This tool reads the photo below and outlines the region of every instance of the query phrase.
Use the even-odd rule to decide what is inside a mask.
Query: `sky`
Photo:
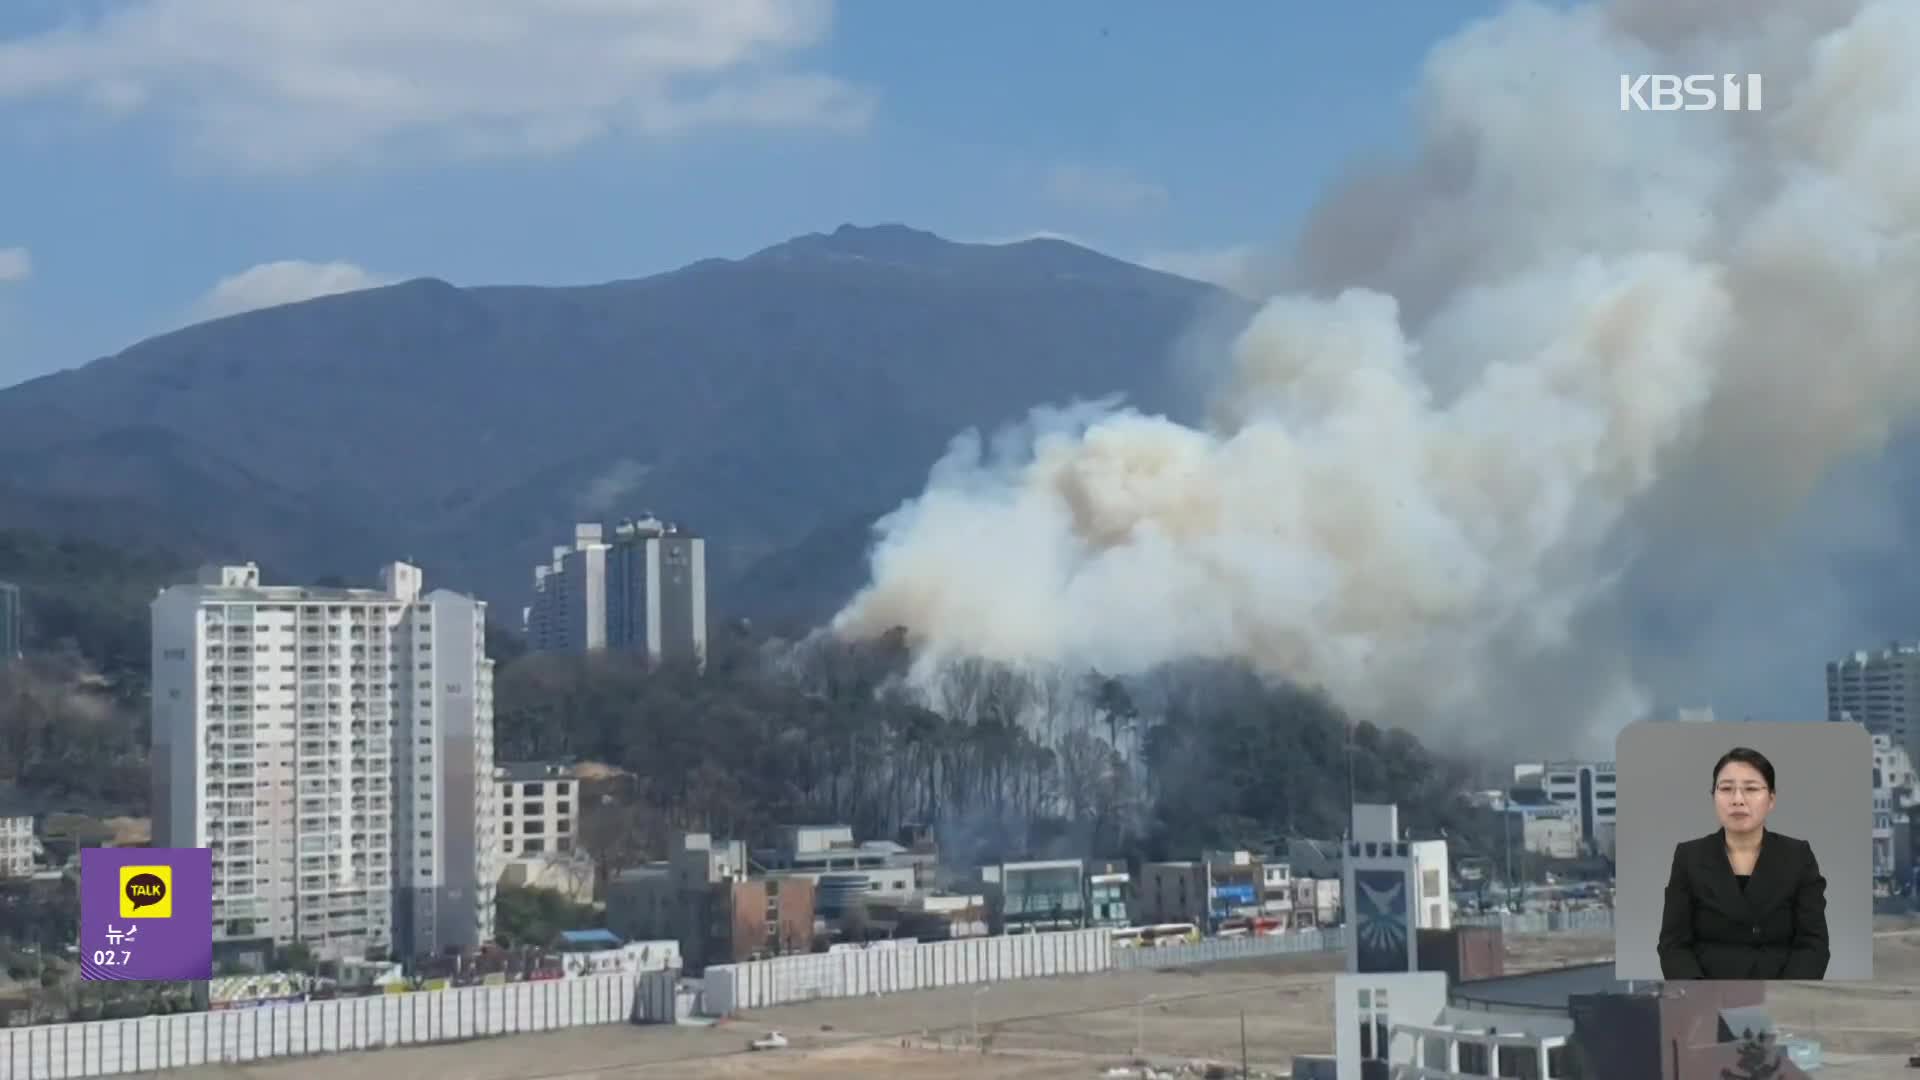
[[[1117,0],[935,4],[798,0],[335,0],[309,6],[240,0],[12,0],[0,6],[0,169],[8,194],[0,213],[0,387],[111,354],[158,332],[250,308],[423,275],[465,285],[590,283],[649,275],[712,256],[733,257],[840,224],[905,223],[959,240],[1003,241],[1052,232],[1133,261],[1229,283],[1246,252],[1285,245],[1318,194],[1359,158],[1399,151],[1411,138],[1414,78],[1429,46],[1495,6],[1492,0],[1385,0],[1358,6],[1230,0],[1201,6]]]

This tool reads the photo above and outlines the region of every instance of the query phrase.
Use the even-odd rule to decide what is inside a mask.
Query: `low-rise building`
[[[678,970],[683,966],[678,942],[673,940],[627,941],[609,930],[562,931],[550,948],[560,956],[565,977],[578,978],[609,974],[637,974],[645,971]]]
[[[1190,923],[1212,930],[1229,921],[1249,921],[1291,912],[1296,905],[1291,867],[1283,862],[1270,862],[1247,851],[1215,851],[1204,853],[1202,859],[1151,863],[1142,866],[1141,911],[1144,921],[1155,924]]]
[[[1010,934],[1079,928],[1085,925],[1087,910],[1084,864],[1077,859],[1011,862],[981,868],[981,878],[997,914],[1001,932]]]
[[[34,827],[34,818],[29,815],[0,816],[0,877],[27,877],[34,872],[41,849]]]
[[[1617,801],[1616,771],[1614,762],[1560,761],[1515,765],[1514,776],[1516,786],[1536,789],[1543,793],[1547,801],[1571,808],[1583,853],[1612,858],[1614,850]]]
[[[609,884],[607,899],[607,928],[629,940],[677,940],[687,971],[696,973],[711,965],[812,950],[815,920],[815,886],[810,874],[751,877],[744,845],[737,841],[716,841],[706,833],[680,834],[668,860],[619,873]]]
[[[1744,1032],[1775,1033],[1764,1006],[1765,982],[1693,982],[1671,988],[1659,983],[1624,983],[1615,979],[1611,962],[1454,983],[1442,971],[1337,975],[1334,986],[1337,1075],[1343,1077],[1401,1076],[1423,1080],[1467,1080],[1471,1077],[1503,1076],[1595,1080],[1716,1080],[1733,1074]],[[1774,1080],[1805,1080],[1802,1066],[1818,1052],[1816,1047],[1790,1039],[1778,1044],[1781,1056]]]
[[[528,855],[510,859],[502,865],[499,884],[505,887],[541,889],[558,893],[575,903],[588,904],[593,901],[597,873],[595,863],[583,852],[577,850],[565,855]]]
[[[1451,927],[1453,906],[1448,844],[1444,839],[1413,841],[1409,846],[1414,863],[1414,914],[1416,930],[1443,930]]]
[[[547,762],[518,762],[497,764],[494,773],[499,802],[499,840],[502,859],[553,854],[570,854],[576,849],[580,804],[579,782],[572,765]]]
[[[1088,927],[1124,928],[1131,926],[1134,911],[1132,879],[1124,863],[1105,862],[1090,866],[1087,877],[1088,899]]]
[[[850,825],[792,825],[779,828],[775,846],[755,851],[752,862],[770,878],[801,878],[814,882],[820,913],[837,917],[855,899],[899,905],[910,901],[920,890],[927,871],[922,859],[900,843],[888,841],[856,842]]]
[[[1874,875],[1879,891],[1894,892],[1913,887],[1915,864],[1911,826],[1916,810],[1920,810],[1920,785],[1907,749],[1885,734],[1873,734],[1872,738],[1873,752],[1872,790],[1873,803],[1872,862]]]
[[[1262,862],[1263,885],[1261,896],[1261,915],[1263,919],[1276,920],[1280,929],[1293,927],[1293,912],[1295,900],[1292,868],[1283,858],[1270,856]]]
[[[1284,859],[1289,869],[1293,890],[1292,926],[1300,930],[1339,925],[1343,918],[1341,893],[1344,861],[1342,845],[1336,842],[1294,837],[1287,842]]]

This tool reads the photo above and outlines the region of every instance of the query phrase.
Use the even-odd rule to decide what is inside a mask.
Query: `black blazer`
[[[1666,979],[1823,980],[1830,958],[1826,910],[1826,884],[1809,843],[1770,830],[1764,834],[1760,854],[1743,892],[1733,874],[1722,831],[1676,845],[1659,934],[1658,952]]]

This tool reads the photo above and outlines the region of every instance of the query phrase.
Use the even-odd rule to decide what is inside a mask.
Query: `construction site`
[[[374,1070],[386,1080],[591,1080],[604,1077],[898,1077],[919,1080],[986,1076],[1030,1079],[1150,1074],[1220,1075],[1287,1076],[1297,1056],[1331,1054],[1334,976],[1344,968],[1343,954],[1330,952],[1246,960],[1164,971],[1130,971],[805,1003],[757,1011],[714,1024],[642,1027],[618,1024],[457,1044],[174,1071],[168,1075],[196,1079],[355,1080]],[[1884,921],[1876,931],[1873,983],[1771,984],[1766,1007],[1780,1032],[1819,1041],[1823,1057],[1813,1075],[1836,1080],[1914,1080],[1907,1057],[1920,1051],[1920,932],[1907,921]],[[1509,974],[1611,960],[1613,941],[1608,934],[1515,935],[1506,941]],[[785,1047],[755,1052],[748,1045],[777,1031]]]

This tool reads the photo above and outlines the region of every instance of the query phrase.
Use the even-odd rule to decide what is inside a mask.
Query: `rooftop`
[[[1457,983],[1449,992],[1450,998],[1455,1004],[1565,1011],[1571,996],[1608,993],[1621,994],[1657,988],[1660,984],[1655,981],[1625,981],[1617,979],[1613,961],[1580,965]]]
[[[619,948],[623,943],[622,939],[611,931],[604,929],[592,929],[590,930],[562,931],[560,935],[562,948],[573,949],[590,949]]]
[[[572,779],[574,775],[572,763],[554,762],[506,762],[495,765],[495,776],[497,780],[508,782],[525,782],[552,779]]]

